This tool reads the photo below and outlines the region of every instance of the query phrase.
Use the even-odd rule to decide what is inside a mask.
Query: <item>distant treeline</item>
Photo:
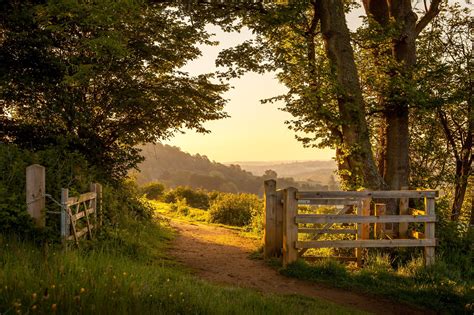
[[[226,165],[209,160],[207,156],[198,154],[194,155],[189,154],[182,151],[177,147],[160,144],[148,144],[141,147],[145,161],[139,165],[140,172],[137,175],[137,180],[140,185],[149,182],[158,181],[170,188],[181,186],[186,186],[208,190],[214,190],[226,192],[244,192],[258,194],[263,194],[263,181],[267,179],[276,179],[279,175],[271,170],[266,171],[264,175],[260,176],[256,176],[249,172],[244,170],[238,165]],[[327,190],[329,189],[328,185],[312,182],[304,182],[296,181],[290,177],[278,178],[278,183],[279,187],[285,187],[292,186],[302,189]]]

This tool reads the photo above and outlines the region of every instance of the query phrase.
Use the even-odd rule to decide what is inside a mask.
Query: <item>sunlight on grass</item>
[[[166,251],[167,243],[172,237],[172,232],[167,228],[156,224],[144,222],[125,222],[122,229],[110,230],[97,240],[83,243],[80,250],[73,249],[66,252],[54,246],[42,248],[18,240],[5,238],[0,240],[0,244],[3,249],[0,253],[0,310],[1,314],[34,312],[43,313],[149,314],[302,314],[312,314],[316,312],[324,314],[357,314],[361,313],[331,303],[295,296],[261,295],[253,291],[228,287],[214,286],[190,276],[178,265],[167,257]]]

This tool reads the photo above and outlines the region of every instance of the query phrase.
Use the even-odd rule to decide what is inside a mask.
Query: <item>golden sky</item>
[[[205,123],[205,127],[210,130],[210,134],[198,134],[192,131],[186,130],[184,134],[179,134],[164,143],[180,147],[183,151],[193,154],[199,153],[219,162],[248,161],[327,160],[331,159],[333,155],[332,150],[322,150],[311,148],[304,148],[301,143],[296,140],[292,131],[284,124],[285,120],[291,119],[291,115],[278,109],[283,107],[284,103],[261,104],[259,100],[285,93],[286,88],[278,82],[273,73],[267,73],[263,75],[248,73],[242,77],[229,82],[234,87],[223,96],[228,100],[225,110],[230,116],[229,118]],[[240,33],[225,33],[217,27],[209,26],[209,30],[216,34],[214,39],[221,43],[217,46],[201,46],[203,56],[197,60],[190,62],[183,70],[195,75],[215,71],[214,61],[219,51],[225,48],[233,46],[253,36],[248,30],[244,30]]]

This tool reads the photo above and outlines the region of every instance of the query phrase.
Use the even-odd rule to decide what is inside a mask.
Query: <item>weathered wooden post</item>
[[[37,227],[41,228],[45,227],[45,169],[42,165],[34,164],[26,167],[26,196],[27,210],[29,214],[34,220]]]
[[[370,209],[371,199],[370,197],[368,198],[364,198],[359,204],[357,211],[357,215],[362,216],[370,216]],[[369,239],[369,229],[370,227],[368,223],[358,223],[357,226],[357,239],[365,240]],[[356,252],[357,262],[358,267],[362,267],[363,250],[365,249],[358,247],[360,248],[356,248]]]
[[[69,233],[70,227],[70,220],[68,212],[68,201],[69,197],[68,193],[68,189],[64,188],[62,188],[61,193],[61,237],[63,244],[66,249],[67,239],[68,235],[69,237],[70,231]]]
[[[409,199],[407,198],[400,198],[399,201],[399,214],[402,215],[408,215],[409,205]],[[408,222],[400,222],[399,225],[399,238],[405,239],[408,235]],[[408,190],[408,187],[404,186],[403,188],[402,186],[402,190]]]
[[[295,220],[297,213],[297,209],[298,205],[296,197],[297,188],[291,187],[284,190],[284,204],[283,227],[283,266],[286,267],[287,265],[296,261],[298,257],[298,252],[295,246],[297,241],[298,235],[298,226]]]
[[[277,204],[276,187],[276,181],[272,179],[264,181],[264,202],[265,206],[264,219],[264,258],[267,259],[273,257],[277,255],[278,247],[276,240],[276,234],[277,230],[276,221],[276,208]]]
[[[425,214],[428,216],[436,216],[435,209],[435,199],[432,197],[425,197]],[[427,266],[433,264],[435,261],[435,246],[425,246],[425,263]],[[435,222],[429,222],[425,224],[425,238],[435,240]]]
[[[380,203],[376,203],[374,206],[374,215],[377,216],[382,216],[386,215],[386,204]],[[375,223],[374,226],[374,238],[382,238],[384,233],[384,224],[386,223]]]
[[[91,201],[91,206],[93,210],[94,221],[94,225],[97,229],[98,225],[98,221],[97,208],[98,204],[97,199],[98,199],[97,188],[98,183],[91,183],[90,186],[90,192],[92,192],[96,194],[96,196],[92,202]]]
[[[103,200],[101,199],[103,198],[102,193],[102,185],[98,183],[95,184],[95,185],[97,197],[97,207],[96,209],[98,213],[98,225],[101,226],[102,226],[103,222],[103,218],[102,203]]]
[[[276,193],[276,240],[277,252],[277,256],[280,257],[282,256],[283,246],[283,225],[284,207],[283,209],[284,201],[284,194],[283,190],[277,190]]]

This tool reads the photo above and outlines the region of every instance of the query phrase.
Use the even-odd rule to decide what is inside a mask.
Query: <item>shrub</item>
[[[162,198],[165,189],[164,185],[158,182],[151,182],[144,185],[140,188],[141,193],[144,194],[147,199],[158,200],[161,196]]]
[[[176,202],[171,204],[170,209],[172,212],[176,212],[179,215],[186,216],[190,213],[190,209],[187,203],[186,199],[181,199]]]
[[[0,144],[0,233],[10,234],[15,233],[22,236],[47,237],[51,240],[59,237],[59,216],[55,214],[46,214],[46,229],[40,232],[34,229],[31,219],[26,211],[25,194],[26,179],[25,170],[28,165],[39,164],[45,166],[46,180],[46,193],[59,202],[61,195],[61,188],[68,188],[70,196],[76,196],[89,190],[89,184],[100,180],[95,169],[89,166],[83,156],[75,152],[71,152],[62,147],[58,146],[34,152],[9,144]],[[150,219],[152,212],[151,207],[147,206],[140,198],[138,187],[132,179],[103,183],[103,213],[106,224],[116,224],[119,217],[128,216],[144,219]],[[46,198],[46,211],[59,211],[59,206],[49,198]]]
[[[209,208],[209,199],[208,195],[205,191],[201,190],[194,190],[188,187],[178,186],[178,187],[166,193],[163,198],[165,202],[170,203],[176,203],[178,200],[185,199],[187,204],[192,207],[205,210]]]
[[[263,205],[256,195],[250,194],[240,194],[222,193],[214,201],[209,211],[210,222],[239,226],[249,225],[252,221],[252,217],[256,216],[263,211],[262,209]]]

